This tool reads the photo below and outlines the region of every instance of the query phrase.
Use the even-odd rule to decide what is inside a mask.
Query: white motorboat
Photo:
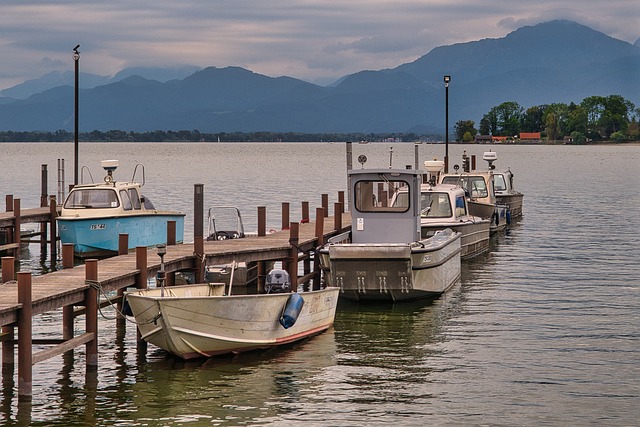
[[[497,203],[507,205],[511,216],[514,219],[522,216],[523,208],[523,199],[524,195],[520,192],[515,190],[514,185],[514,175],[509,167],[506,171],[498,172],[494,172],[494,184]]]
[[[274,292],[273,287],[286,284],[288,274],[280,269],[270,272],[268,278],[275,277],[271,284],[272,293],[233,295],[229,286],[222,284],[200,284],[152,288],[127,292],[125,298],[134,316],[142,339],[161,348],[170,353],[184,359],[198,358],[270,348],[295,342],[323,332],[333,325],[338,298],[339,288],[329,288],[305,292]]]
[[[413,169],[362,169],[348,171],[350,186],[350,206],[352,221],[351,231],[332,238],[318,250],[326,285],[340,287],[340,296],[346,299],[361,301],[366,300],[379,300],[394,301],[433,297],[440,295],[459,280],[461,268],[460,257],[461,252],[460,241],[461,233],[450,229],[440,230],[421,238],[420,209],[420,186],[423,172]],[[395,197],[395,193],[406,193],[401,197]]]
[[[483,159],[488,162],[489,166],[486,171],[472,170],[469,165],[469,158],[466,154],[466,149],[463,155],[463,170],[458,174],[459,166],[454,164],[455,173],[442,174],[440,178],[440,183],[445,184],[456,185],[462,188],[465,192],[470,214],[481,218],[490,220],[490,232],[494,233],[505,228],[511,221],[511,216],[508,206],[497,201],[496,197],[493,171],[496,167],[492,164],[497,158],[496,152],[484,152]]]
[[[449,228],[461,233],[461,259],[466,260],[488,251],[490,238],[490,220],[481,218],[470,214],[467,203],[464,190],[459,186],[443,184],[437,184],[439,177],[444,171],[444,161],[432,160],[423,162],[428,175],[421,186],[420,207],[421,238],[426,238],[433,235],[435,231]],[[392,204],[403,203],[402,199],[408,196],[405,188],[397,192]]]
[[[118,160],[104,160],[101,165],[107,173],[103,182],[77,185],[72,188],[63,205],[60,214],[57,218],[60,239],[62,243],[74,243],[74,253],[80,257],[104,256],[117,254],[119,247],[119,234],[128,234],[128,250],[140,246],[152,247],[167,242],[167,221],[175,221],[176,243],[182,243],[184,236],[184,213],[156,209],[150,200],[142,194],[141,188],[144,184],[144,166],[136,165],[132,180],[128,182],[118,182],[114,180],[113,173],[119,165]],[[142,182],[134,181],[138,166],[142,169]]]

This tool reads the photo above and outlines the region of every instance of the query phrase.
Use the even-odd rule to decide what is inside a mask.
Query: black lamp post
[[[448,75],[444,75],[445,91],[445,114],[446,118],[445,119],[445,173],[448,173],[449,155],[448,149],[449,137],[448,125],[449,121],[448,102],[448,94],[449,84],[452,78]]]
[[[78,185],[78,115],[79,107],[78,109],[79,95],[79,63],[80,53],[78,50],[81,45],[77,45],[73,50],[74,52],[73,57],[75,64],[75,107],[74,114],[75,118],[74,129],[75,136],[74,137],[74,185]]]

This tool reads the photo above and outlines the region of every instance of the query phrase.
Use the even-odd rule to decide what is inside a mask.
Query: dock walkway
[[[290,255],[292,247],[289,232],[285,229],[266,236],[204,242],[204,265],[226,264],[231,262],[272,261],[287,259]],[[89,286],[86,280],[85,264],[32,277],[32,315],[45,313],[66,306],[85,303],[85,292]],[[106,293],[129,287],[135,286],[140,272],[137,266],[137,252],[125,254],[98,261],[98,276],[97,285]],[[196,268],[197,262],[193,244],[168,245],[164,261],[164,268],[167,273]],[[17,313],[21,306],[18,302],[17,282],[12,281],[0,284],[0,327],[17,322]],[[296,246],[300,252],[309,252],[315,248],[318,240],[315,235],[315,221],[299,225],[299,240]],[[155,276],[160,267],[160,259],[155,250],[148,250],[146,259],[147,267],[145,279]],[[338,233],[334,228],[333,216],[324,219],[325,232],[323,234],[325,239]]]

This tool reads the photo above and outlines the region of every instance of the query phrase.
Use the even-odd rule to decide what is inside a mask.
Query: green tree
[[[567,133],[567,121],[569,110],[567,104],[558,103],[554,104],[551,104],[546,108],[544,117],[545,131],[547,138],[554,141],[562,139]]]
[[[498,119],[497,114],[494,106],[488,113],[484,115],[480,122],[480,128],[479,130],[481,135],[498,135]]]
[[[548,105],[538,105],[526,109],[523,115],[521,132],[539,132],[543,131],[544,127],[544,112]]]
[[[456,139],[456,141],[463,141],[466,133],[470,133],[473,141],[473,136],[477,134],[477,130],[475,128],[475,122],[471,120],[460,120],[455,124],[454,128]]]

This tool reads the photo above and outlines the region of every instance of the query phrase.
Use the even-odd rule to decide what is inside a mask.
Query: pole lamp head
[[[448,86],[451,80],[451,77],[449,75],[445,75],[444,78],[445,87],[449,87]]]
[[[80,53],[78,50],[80,46],[79,44],[74,48],[73,47],[74,55],[73,53],[73,58],[76,62],[79,59]]]

